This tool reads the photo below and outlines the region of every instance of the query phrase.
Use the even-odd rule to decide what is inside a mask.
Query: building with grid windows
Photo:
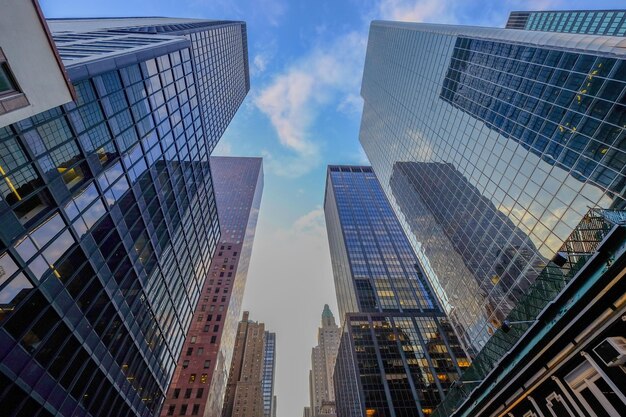
[[[572,33],[602,35],[609,36],[626,36],[626,10],[580,10],[562,11],[514,11],[510,13],[509,18],[506,24],[506,29],[516,29],[536,31]]]
[[[624,377],[626,357],[626,229],[626,211],[591,208],[560,249],[558,257],[549,262],[509,315],[505,324],[494,334],[438,407],[432,417],[542,416],[621,417],[626,409],[626,381]]]
[[[263,413],[264,417],[275,417],[276,413],[276,397],[274,394],[276,361],[276,334],[268,331],[265,331],[265,349],[263,359],[263,377],[262,382],[263,408]]]
[[[245,311],[238,325],[231,365],[221,417],[272,417],[275,412],[276,399],[273,394],[274,386],[273,387],[275,363],[275,334],[265,330],[265,324],[249,320],[249,312]],[[270,402],[266,401],[271,398]]]
[[[150,416],[160,410],[205,280],[210,274],[209,264],[220,234],[208,156],[249,88],[245,24],[241,22],[189,21],[182,19],[89,19],[50,22],[53,38],[76,93],[76,100],[0,128],[0,164],[1,168],[0,235],[0,408],[5,416]]]
[[[262,158],[234,157],[219,157],[211,156],[210,163],[219,219],[221,236],[209,267],[210,273],[203,286],[201,298],[197,305],[162,411],[161,416],[179,415],[183,411],[189,415],[201,415],[220,416],[234,347],[238,320],[241,313],[241,306],[260,206],[263,186]]]
[[[626,123],[626,55],[620,45],[622,37],[374,21],[371,26],[362,89],[365,104],[360,131],[360,141],[444,309],[466,347],[475,353],[483,346],[591,207],[618,208],[625,207]]]
[[[426,416],[431,414],[469,361],[423,273],[416,256],[371,167],[349,166],[328,166],[324,207],[338,304],[342,317],[341,339],[334,371],[336,414],[343,417],[369,416],[390,417]]]

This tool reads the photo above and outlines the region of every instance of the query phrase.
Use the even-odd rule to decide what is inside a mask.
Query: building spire
[[[331,325],[332,326],[336,325],[334,316],[331,310],[330,309],[328,304],[325,304],[324,307],[322,314],[322,326],[327,326]]]

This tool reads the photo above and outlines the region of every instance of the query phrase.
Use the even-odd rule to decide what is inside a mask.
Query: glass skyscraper
[[[556,11],[512,11],[506,24],[506,29],[517,29],[537,31],[571,33],[605,35],[606,36],[626,36],[626,10],[560,10]]]
[[[416,256],[371,167],[347,166],[328,166],[325,202],[324,206],[336,289],[343,330],[334,372],[334,384],[337,415],[342,417],[371,416],[383,417],[426,416],[432,413],[449,388],[469,362],[454,332],[427,281]]]
[[[54,21],[51,25],[56,44],[77,96],[76,100],[0,129],[0,217],[3,226],[0,231],[0,411],[5,416],[149,416],[160,410],[208,271],[220,234],[208,155],[249,89],[245,24],[241,22],[194,21],[162,19],[97,19]]]
[[[362,89],[365,104],[359,137],[378,177],[445,310],[468,349],[478,351],[587,212],[589,207],[620,208],[625,207],[626,167],[626,52],[619,46],[623,39],[616,37],[485,28],[374,21],[371,26]]]
[[[263,171],[261,158],[240,157],[219,157],[211,156],[210,163],[219,219],[221,236],[210,266],[210,274],[205,281],[200,300],[197,305],[193,317],[162,412],[161,416],[180,415],[181,411],[193,415],[220,415],[233,353],[238,321],[241,313],[241,304],[245,287],[263,189]]]

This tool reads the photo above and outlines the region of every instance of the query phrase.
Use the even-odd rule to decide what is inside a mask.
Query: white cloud
[[[333,102],[346,103],[343,107],[347,109],[360,84],[366,44],[366,36],[357,32],[351,32],[338,38],[329,45],[315,48],[274,78],[270,83],[259,92],[254,101],[259,110],[267,116],[275,129],[281,144],[292,153],[291,160],[286,161],[286,165],[302,163],[303,167],[297,170],[290,169],[282,170],[282,175],[302,175],[319,163],[320,157],[319,144],[315,142],[310,130],[323,106]]]
[[[267,66],[269,59],[267,55],[261,53],[254,55],[253,61],[253,65],[252,72],[256,75],[261,73],[264,72]]]
[[[285,13],[287,9],[287,5],[284,1],[280,0],[255,0],[248,6],[254,10],[255,10],[273,26],[278,26],[282,17]]]
[[[454,20],[452,13],[455,7],[452,1],[448,0],[381,0],[379,4],[379,8],[378,12],[383,19],[398,21],[419,22],[429,21],[431,22],[452,23]]]
[[[227,141],[223,137],[217,145],[212,153],[212,155],[223,156],[232,156],[233,154],[233,150],[231,142]]]
[[[358,94],[348,93],[339,104],[337,108],[340,111],[346,114],[360,114],[363,108],[363,99]]]

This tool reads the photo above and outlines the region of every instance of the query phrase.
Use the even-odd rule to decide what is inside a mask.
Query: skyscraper
[[[626,36],[626,11],[622,10],[560,10],[556,11],[512,11],[506,24],[506,29],[517,29],[537,31],[571,33],[590,34],[610,36]]]
[[[442,309],[434,296],[415,255],[371,167],[345,166],[328,166],[324,208],[339,308],[342,315],[342,334],[334,374],[335,395],[337,415],[344,417],[361,416],[424,416],[432,413],[449,388],[469,362]]]
[[[238,320],[241,312],[241,303],[245,286],[263,188],[262,158],[222,157],[211,157],[210,162],[220,225],[221,237],[209,268],[210,272],[203,286],[201,298],[196,307],[193,317],[162,412],[161,416],[176,415],[184,411],[196,415],[220,415],[233,352]]]
[[[321,326],[318,330],[318,345],[313,348],[311,356],[312,368],[310,374],[309,388],[310,394],[310,403],[309,407],[312,413],[312,417],[316,417],[322,414],[328,415],[328,412],[324,413],[322,407],[330,411],[334,416],[335,398],[333,375],[340,339],[340,330],[331,311],[329,306],[325,303],[321,318]]]
[[[376,173],[446,312],[468,349],[479,350],[587,212],[589,207],[621,208],[625,206],[626,124],[626,55],[619,45],[623,38],[592,35],[374,21],[371,26],[362,89],[365,104],[359,137]]]
[[[239,322],[229,376],[221,416],[226,417],[265,417],[265,405],[264,401],[266,397],[264,387],[271,383],[269,390],[273,394],[273,372],[265,369],[275,366],[275,333],[265,332],[265,324],[249,320],[249,312],[245,311],[243,315],[243,319]]]
[[[262,384],[263,406],[263,413],[264,417],[275,417],[276,411],[276,397],[274,394],[275,372],[276,362],[276,334],[268,331],[265,331],[265,346],[263,360],[263,375]]]
[[[206,277],[210,274],[209,263],[220,236],[208,154],[248,91],[245,24],[241,22],[191,21],[183,19],[90,19],[51,22],[54,39],[77,96],[75,100],[0,129],[0,164],[2,168],[0,215],[3,226],[0,232],[0,410],[7,416],[38,415],[149,416],[160,410]],[[213,85],[204,85],[210,72]]]

